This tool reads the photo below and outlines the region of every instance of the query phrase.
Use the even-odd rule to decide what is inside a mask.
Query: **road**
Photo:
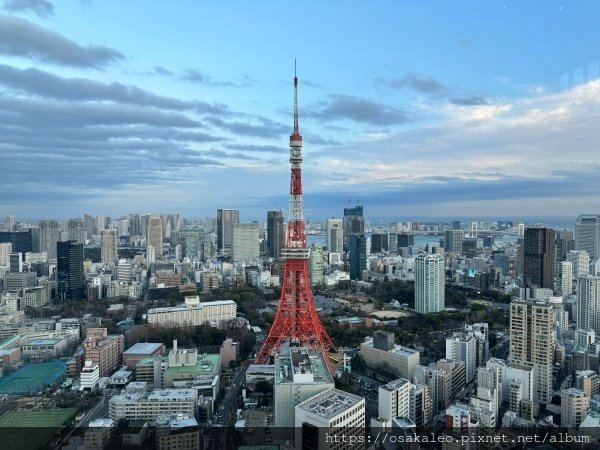
[[[220,407],[213,417],[213,426],[224,426],[228,425],[232,417],[237,410],[239,396],[245,380],[247,367],[255,361],[252,359],[245,361],[241,368],[240,368],[232,381]]]

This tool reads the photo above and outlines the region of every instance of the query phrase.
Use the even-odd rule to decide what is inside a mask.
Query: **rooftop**
[[[327,419],[332,419],[348,409],[353,407],[364,401],[364,398],[336,389],[330,389],[314,396],[299,404],[298,407],[306,411]]]
[[[232,300],[219,300],[221,301],[203,302],[196,305],[190,306],[183,305],[171,307],[166,307],[152,308],[148,310],[148,313],[172,312],[184,310],[202,308],[211,306],[215,306],[236,305],[236,303]]]
[[[299,383],[329,383],[333,382],[323,355],[319,352],[308,350],[304,348],[291,348],[288,355],[284,352],[280,353],[275,361],[275,374],[277,383],[290,383],[294,382]]]
[[[199,374],[205,374],[218,373],[220,369],[220,354],[203,354],[198,356],[198,360],[196,365],[173,366],[169,366],[164,374],[185,373],[195,372]],[[153,361],[153,358],[149,359]]]
[[[410,381],[403,378],[402,378],[395,380],[384,385],[380,386],[380,389],[383,389],[391,392],[392,391],[396,390],[408,384],[410,384]]]
[[[132,346],[123,352],[124,355],[133,354],[147,355],[151,355],[160,349],[163,345],[162,343],[153,343],[146,342],[142,343],[137,343]]]

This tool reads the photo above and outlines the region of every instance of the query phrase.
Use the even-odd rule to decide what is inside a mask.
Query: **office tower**
[[[414,246],[414,233],[408,232],[401,232],[397,234],[397,249]]]
[[[454,230],[446,230],[444,234],[444,245],[445,251],[449,253],[462,254],[463,250],[464,232],[463,230]]]
[[[96,218],[96,233],[98,234],[103,230],[106,228],[107,223],[104,215],[97,215]]]
[[[162,214],[163,224],[163,236],[171,240],[172,233],[178,231],[180,227],[180,223],[179,214],[170,213],[172,214]]]
[[[587,251],[583,250],[573,250],[568,252],[567,257],[567,261],[571,262],[572,266],[572,271],[573,279],[577,280],[580,276],[584,275],[589,274],[590,264],[590,257]]]
[[[11,253],[9,256],[9,269],[10,273],[18,273],[23,272],[23,262],[22,253],[18,252],[16,253]]]
[[[349,442],[354,443],[350,446],[358,450],[366,449],[365,438],[365,399],[350,393],[336,389],[330,389],[306,400],[295,407],[295,449],[325,450],[335,450],[347,447]]]
[[[409,418],[417,427],[423,427],[428,424],[431,419],[432,411],[430,393],[428,385],[424,384],[411,384],[409,394],[410,399],[409,402],[410,406],[409,411]]]
[[[397,417],[409,417],[410,411],[410,390],[411,384],[408,379],[400,378],[379,387],[378,392],[378,417],[390,421]]]
[[[25,253],[34,251],[34,249],[39,252],[39,232],[34,234],[33,230],[38,230],[38,228],[31,228],[27,231],[13,232],[8,232],[0,231],[0,244],[5,243],[10,243],[12,248],[12,252],[18,252]],[[35,236],[35,242],[32,240]]]
[[[232,209],[217,209],[217,248],[219,256],[232,256],[233,234],[233,223],[239,223],[239,211]]]
[[[576,318],[577,328],[585,330],[594,330],[596,334],[600,334],[600,277],[589,275],[582,275],[578,280]]]
[[[553,326],[553,308],[550,303],[527,300],[515,300],[510,305],[510,318],[509,363],[533,368],[533,401],[546,404],[550,403],[553,391],[552,376],[553,351],[554,347]]]
[[[323,283],[323,245],[319,243],[315,243],[311,245],[309,261],[309,268],[310,282],[312,286]]]
[[[83,298],[84,277],[83,272],[83,244],[78,244],[74,241],[57,242],[57,285],[58,297],[60,301],[79,300]]]
[[[575,249],[575,245],[574,234],[572,230],[557,229],[555,232],[555,260],[556,264],[555,271],[557,274],[558,270],[558,264],[563,261],[567,259],[568,252]]]
[[[6,217],[5,230],[9,232],[16,231],[16,227],[15,216],[13,215],[9,215]]]
[[[590,410],[590,397],[580,389],[572,388],[561,390],[561,427],[568,428],[566,427],[578,428],[587,416]]]
[[[129,217],[129,235],[132,236],[142,236],[142,230],[141,219],[139,214],[130,214]]]
[[[415,258],[415,309],[418,313],[425,314],[443,311],[445,307],[445,260],[441,255],[433,254],[428,254],[423,252]]]
[[[281,211],[267,211],[267,255],[278,259],[285,242],[285,235],[283,215]]]
[[[363,235],[353,234],[348,237],[349,262],[350,274],[350,280],[361,280],[363,271],[367,269],[366,264],[367,260],[366,253],[366,237]]]
[[[453,221],[452,222],[452,229],[455,230],[461,230],[461,222],[457,220]]]
[[[586,250],[592,259],[600,258],[600,214],[585,214],[580,216],[576,219],[575,230],[575,250]]]
[[[235,261],[250,260],[256,260],[259,258],[260,250],[260,229],[258,223],[233,223],[233,234],[232,257]]]
[[[90,240],[91,240],[92,236],[96,234],[97,234],[96,229],[96,223],[92,215],[88,214],[84,214],[83,223],[84,221],[84,227],[86,234],[86,238]]]
[[[526,228],[524,234],[524,283],[526,287],[540,287],[554,289],[554,270],[555,256],[554,239],[554,230],[547,228]]]
[[[299,133],[297,99],[297,78],[294,76],[294,124],[293,133],[290,137],[290,159],[291,169],[289,209],[289,217],[285,248],[282,252],[284,263],[283,278],[279,302],[274,321],[264,342],[262,347],[256,356],[257,363],[262,364],[266,363],[270,356],[276,353],[285,342],[289,342],[311,348],[326,354],[334,345],[318,316],[310,287],[308,261],[310,252],[306,245],[305,222],[303,209],[301,168],[302,162],[302,137]]]
[[[348,208],[344,208],[344,229],[343,238],[345,247],[349,247],[349,239],[351,235],[355,234],[360,235],[364,235],[365,231],[365,224],[363,214],[363,206],[357,204],[357,206]]]
[[[57,244],[60,234],[58,221],[53,220],[44,220],[39,223],[39,252],[47,252],[48,259],[57,259]]]
[[[343,220],[336,218],[328,218],[326,221],[326,232],[327,234],[326,239],[327,251],[331,253],[343,253],[344,236],[343,225]]]
[[[72,240],[79,244],[85,244],[86,235],[85,234],[84,223],[82,219],[69,219],[67,226],[68,236],[68,240]]]
[[[12,244],[9,242],[5,243],[0,243],[0,266],[9,266],[10,262],[10,255],[12,252]]]
[[[156,260],[156,251],[154,247],[150,245],[146,247],[146,263],[149,265],[154,264]]]
[[[573,284],[573,276],[572,263],[568,261],[562,261],[558,263],[558,267],[557,288],[556,290],[558,295],[565,296],[571,295],[573,292],[572,286]]]
[[[155,258],[160,259],[163,254],[162,238],[163,240],[163,222],[161,214],[146,214],[146,245],[154,247],[154,254]]]
[[[466,384],[470,383],[475,377],[477,364],[476,351],[476,339],[466,333],[454,333],[452,337],[446,338],[446,359],[461,361],[465,362],[465,380]]]
[[[182,247],[183,256],[190,258],[198,259],[202,257],[204,240],[205,240],[205,234],[204,230],[196,228],[180,228],[178,232],[178,240]]]
[[[118,260],[117,239],[117,234],[115,229],[105,229],[100,232],[101,240],[101,262],[104,264],[114,264]]]
[[[371,235],[371,253],[381,253],[392,250],[390,247],[390,234],[387,233],[383,234],[377,234],[375,233]]]

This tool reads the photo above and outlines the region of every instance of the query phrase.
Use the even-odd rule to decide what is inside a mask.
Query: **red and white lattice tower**
[[[271,356],[278,352],[280,345],[287,340],[294,344],[325,353],[334,347],[333,343],[320,320],[315,307],[310,285],[308,268],[309,252],[306,241],[303,211],[301,165],[302,161],[302,137],[299,133],[298,122],[298,108],[297,95],[298,79],[295,72],[294,83],[294,126],[290,141],[291,180],[290,185],[289,216],[285,248],[281,250],[284,261],[284,269],[282,287],[277,311],[269,333],[255,359],[258,364],[266,364]],[[328,361],[327,355],[323,357]]]

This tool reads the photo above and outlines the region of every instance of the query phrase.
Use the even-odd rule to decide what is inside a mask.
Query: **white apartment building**
[[[151,308],[148,312],[148,323],[163,326],[198,326],[207,322],[214,326],[218,326],[222,323],[235,318],[237,313],[237,304],[232,300],[224,300],[200,303],[199,297],[185,297],[185,304],[181,306],[171,307]]]
[[[114,396],[109,400],[109,417],[115,421],[122,418],[129,419],[142,419],[151,421],[155,421],[157,417],[163,415],[182,414],[189,417],[195,417],[196,413],[198,393],[195,389],[161,389],[146,393],[130,393]]]

